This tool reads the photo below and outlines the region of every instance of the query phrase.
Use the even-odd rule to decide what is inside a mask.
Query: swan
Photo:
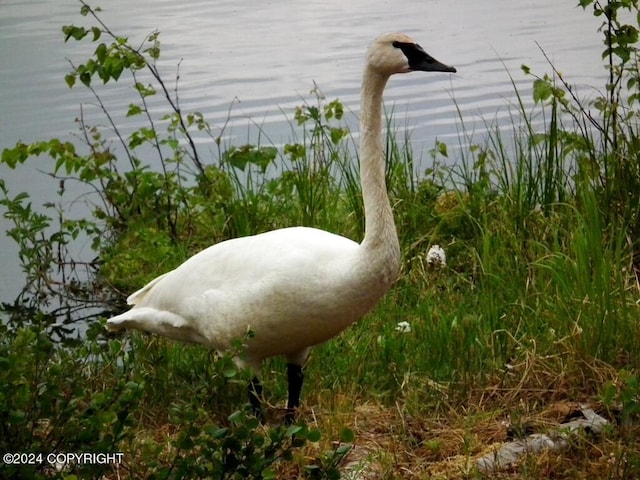
[[[292,227],[225,241],[209,247],[191,257],[175,269],[158,277],[127,298],[131,309],[106,321],[108,331],[132,328],[157,334],[176,340],[202,344],[218,351],[229,350],[234,340],[244,338],[249,330],[254,334],[246,340],[243,354],[234,360],[240,368],[250,368],[254,375],[248,388],[249,400],[256,414],[260,416],[262,387],[257,376],[263,359],[283,354],[287,361],[288,397],[285,421],[292,422],[299,404],[303,378],[303,366],[312,347],[335,336],[369,312],[390,288],[396,279],[400,264],[400,249],[392,211],[386,188],[382,136],[382,100],[384,87],[392,74],[416,71],[456,72],[455,68],[436,61],[406,34],[392,33],[376,37],[367,51],[361,91],[360,134],[360,175],[365,217],[365,234],[361,243],[316,228]]]

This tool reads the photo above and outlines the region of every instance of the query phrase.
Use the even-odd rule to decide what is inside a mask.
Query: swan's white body
[[[361,253],[358,244],[346,238],[313,228],[294,227],[226,241],[203,250],[172,271],[157,278],[128,298],[131,310],[108,321],[110,329],[125,327],[143,330],[179,340],[204,344],[218,350],[228,349],[234,340],[244,337],[249,327],[255,334],[248,344],[246,360],[256,369],[264,358],[284,354],[292,360],[304,360],[307,347],[320,343],[334,336],[366,313],[384,293],[396,277],[398,253],[393,250],[394,263],[381,269]],[[372,270],[379,270],[379,275],[372,275]]]
[[[410,38],[401,34],[387,34],[376,39],[368,51],[362,86],[360,135],[361,181],[366,222],[364,240],[359,244],[344,237],[313,228],[293,227],[226,241],[212,246],[193,256],[176,269],[157,278],[128,298],[130,310],[107,321],[107,329],[135,328],[183,341],[200,343],[218,350],[228,349],[234,340],[244,337],[249,329],[256,334],[247,342],[246,357],[241,361],[257,370],[264,358],[284,354],[291,364],[302,366],[311,347],[336,335],[371,310],[395,281],[400,266],[400,250],[391,208],[386,190],[381,127],[383,90],[390,75],[415,70],[456,71],[432,59]],[[290,405],[297,406],[296,399],[292,400],[290,377]]]

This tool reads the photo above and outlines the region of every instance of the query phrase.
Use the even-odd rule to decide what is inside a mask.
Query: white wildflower
[[[395,330],[398,332],[403,333],[410,333],[411,331],[411,327],[409,323],[405,321],[403,321],[398,323]]]
[[[426,260],[428,265],[436,267],[442,267],[446,265],[446,255],[444,249],[438,245],[432,245],[428,251],[426,255]]]

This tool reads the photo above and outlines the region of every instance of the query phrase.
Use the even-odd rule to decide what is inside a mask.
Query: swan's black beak
[[[394,42],[393,44],[396,48],[400,48],[408,60],[410,71],[417,71],[442,72],[456,73],[457,71],[454,67],[446,65],[438,61],[425,52],[421,46],[415,43]]]
[[[410,63],[410,68],[411,70],[435,72],[443,72],[456,73],[457,71],[455,67],[446,65],[440,62],[429,55],[425,52],[423,57],[422,57],[417,61],[413,63]]]

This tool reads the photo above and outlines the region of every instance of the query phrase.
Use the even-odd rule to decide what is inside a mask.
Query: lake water
[[[370,40],[382,32],[402,31],[412,36],[434,57],[459,69],[457,74],[415,74],[392,79],[384,100],[393,108],[399,121],[410,125],[415,153],[426,152],[433,147],[436,138],[456,146],[459,122],[454,99],[468,129],[481,137],[486,121],[508,122],[509,103],[514,97],[510,74],[525,98],[529,100],[531,80],[520,72],[521,63],[529,65],[535,73],[550,72],[539,45],[583,97],[593,96],[604,85],[606,74],[599,60],[603,40],[597,31],[600,21],[575,6],[578,0],[485,0],[422,0],[379,0],[235,1],[101,0],[102,17],[112,30],[138,44],[150,32],[159,29],[162,46],[161,69],[171,86],[180,62],[180,100],[183,111],[201,111],[214,127],[224,125],[231,105],[232,126],[228,142],[246,144],[249,125],[258,124],[276,145],[290,140],[290,128],[285,116],[305,99],[311,101],[310,91],[316,83],[328,99],[339,98],[350,110],[353,125],[359,108],[358,96],[364,52]],[[79,14],[80,4],[74,0],[0,0],[0,148],[13,146],[19,139],[25,142],[56,137],[72,140],[80,103],[93,101],[83,88],[67,89],[63,76],[70,70],[68,59],[78,64],[96,47],[88,42],[63,43],[62,24],[94,25]],[[24,190],[32,194],[35,205],[55,199],[56,183],[39,171],[50,169],[33,161],[31,167],[12,171],[0,165],[0,174],[14,194]],[[15,244],[3,235],[0,239],[0,301],[13,299],[22,285]],[[117,83],[100,91],[110,111],[123,111],[134,96]],[[86,105],[84,112],[88,123],[104,123],[96,109]],[[5,232],[10,223],[0,218],[0,229]],[[203,152],[214,151],[201,139]],[[86,245],[81,253],[91,254]]]

